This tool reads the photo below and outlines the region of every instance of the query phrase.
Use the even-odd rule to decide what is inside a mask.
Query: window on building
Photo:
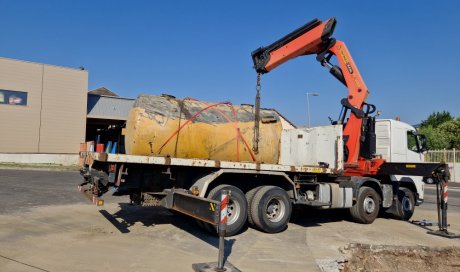
[[[4,90],[0,89],[0,104],[19,105],[26,106],[27,104],[27,92],[16,91]]]

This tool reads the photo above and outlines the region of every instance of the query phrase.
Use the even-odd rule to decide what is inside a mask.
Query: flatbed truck
[[[304,205],[320,209],[342,209],[346,212],[351,211],[354,220],[360,223],[372,223],[382,210],[389,210],[396,219],[409,220],[413,213],[416,205],[423,203],[423,188],[422,177],[446,170],[444,165],[435,163],[424,163],[420,161],[386,163],[390,170],[384,169],[376,176],[360,177],[343,175],[342,153],[331,149],[332,161],[326,162],[327,157],[318,157],[323,161],[315,165],[272,164],[176,158],[163,156],[149,156],[88,152],[81,152],[85,167],[81,170],[85,180],[82,186],[89,185],[91,194],[99,198],[113,187],[117,188],[115,194],[128,194],[133,204],[148,206],[159,205],[182,212],[198,219],[201,227],[213,232],[216,206],[222,190],[231,190],[231,196],[229,204],[227,235],[236,235],[246,223],[265,232],[274,233],[285,229],[292,213],[292,205]],[[386,124],[378,131],[377,138],[381,151],[393,142],[386,136],[399,132],[399,146],[403,146],[409,155],[421,154],[423,150],[412,150],[406,137],[416,131],[410,125],[394,120],[382,120],[376,122]],[[293,134],[305,136],[323,131],[322,137],[339,139],[335,147],[343,146],[342,137],[334,135],[331,131],[341,134],[340,126],[297,129],[286,131],[283,136]],[[191,198],[190,202],[182,201],[183,207],[171,205],[172,201],[166,197],[173,192],[184,200]],[[303,152],[297,145],[285,151]],[[402,155],[400,150],[397,154],[386,153],[387,157]],[[392,175],[393,169],[399,169],[398,175]],[[280,153],[289,161],[289,154]],[[303,153],[310,159],[313,153]],[[419,141],[419,137],[414,137],[415,141]],[[415,145],[423,146],[421,142]]]
[[[150,156],[83,152],[84,166],[81,171],[85,181],[81,184],[82,190],[96,200],[113,187],[117,188],[115,194],[129,194],[132,203],[144,205],[159,205],[196,217],[201,227],[215,232],[216,208],[221,192],[228,189],[231,193],[228,209],[227,235],[236,235],[246,223],[262,231],[270,233],[280,232],[287,227],[294,205],[304,205],[321,209],[348,209],[356,222],[367,224],[372,223],[382,210],[390,212],[398,219],[407,220],[412,216],[415,205],[420,203],[423,198],[423,185],[419,185],[422,177],[431,177],[436,180],[449,178],[446,165],[437,163],[424,163],[419,159],[426,148],[424,138],[408,125],[401,122],[391,121],[377,121],[371,114],[375,112],[375,106],[366,102],[369,92],[355,64],[344,43],[331,38],[336,23],[335,18],[323,22],[317,19],[310,22],[267,47],[259,48],[251,54],[258,74],[256,102],[254,109],[254,138],[252,147],[255,153],[258,149],[260,114],[260,75],[269,72],[286,61],[299,56],[317,54],[316,58],[331,74],[348,88],[349,94],[341,101],[342,111],[339,119],[328,126],[309,128],[296,128],[283,130],[280,138],[279,163],[271,164],[255,161],[251,162],[184,158],[154,155]],[[337,56],[339,66],[330,63],[332,56]],[[408,146],[409,133],[412,137],[413,148]],[[407,153],[404,159],[401,153],[396,150],[403,150]]]

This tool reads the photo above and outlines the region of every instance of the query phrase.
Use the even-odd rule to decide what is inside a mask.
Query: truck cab
[[[393,162],[416,163],[424,162],[424,157],[423,153],[426,151],[423,136],[418,134],[414,127],[406,123],[400,121],[389,119],[376,120],[376,153],[388,162]],[[407,183],[413,183],[416,189],[417,194],[416,199],[416,204],[419,205],[423,203],[424,195],[424,184],[422,176],[410,176],[392,175],[391,180]]]

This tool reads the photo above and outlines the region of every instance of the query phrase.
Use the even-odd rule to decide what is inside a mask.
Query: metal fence
[[[456,182],[460,182],[460,150],[453,149],[451,150],[444,149],[442,150],[429,150],[429,151],[425,153],[425,161],[428,162],[443,162],[448,164],[451,176],[451,181]]]
[[[442,150],[429,150],[425,155],[425,161],[428,162],[436,162],[455,163],[460,163],[460,150],[453,149],[451,150],[444,149]]]

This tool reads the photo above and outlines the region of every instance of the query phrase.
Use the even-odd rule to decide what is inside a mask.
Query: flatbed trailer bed
[[[177,158],[162,156],[148,156],[136,155],[118,154],[91,152],[81,152],[79,155],[89,161],[86,162],[97,161],[109,163],[122,163],[145,164],[155,165],[174,166],[196,167],[230,169],[266,171],[285,172],[333,174],[340,174],[341,170],[331,168],[315,166],[284,165],[276,164],[268,164],[256,162],[239,162],[199,159]]]

